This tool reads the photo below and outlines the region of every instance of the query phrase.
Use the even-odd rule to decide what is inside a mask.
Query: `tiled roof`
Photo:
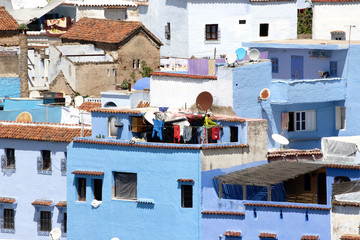
[[[210,119],[214,121],[232,122],[244,122],[247,120],[244,118],[235,116],[231,117],[219,116],[211,116]]]
[[[0,197],[0,203],[7,203],[12,204],[16,201],[15,198]]]
[[[90,111],[94,109],[95,108],[100,108],[101,106],[101,102],[93,102],[87,101],[82,104],[81,105],[78,109],[81,110]]]
[[[100,171],[88,171],[80,170],[76,170],[72,172],[72,174],[81,175],[89,175],[96,176],[100,176],[104,175],[104,172]]]
[[[280,157],[295,156],[320,155],[322,155],[322,153],[320,149],[312,149],[310,150],[286,150],[272,151],[268,152],[267,156],[268,158],[275,157]]]
[[[343,169],[358,170],[360,169],[360,165],[353,165],[337,164],[326,164],[326,167],[329,168]]]
[[[75,24],[64,34],[59,38],[64,39],[75,40],[93,42],[100,42],[104,43],[117,44],[128,38],[132,34],[139,29],[141,29],[151,37],[157,44],[162,45],[161,41],[154,36],[150,31],[141,24],[141,22],[135,21],[124,21],[108,19],[82,18]]]
[[[301,239],[302,240],[318,240],[319,239],[319,235],[303,235]]]
[[[151,75],[154,76],[160,76],[175,77],[184,78],[201,79],[206,79],[217,80],[217,76],[198,75],[184,74],[173,73],[165,72],[152,72]]]
[[[72,142],[77,143],[91,144],[108,145],[118,146],[133,147],[149,148],[164,149],[178,149],[197,150],[218,149],[239,148],[245,148],[250,146],[244,144],[230,145],[223,145],[215,144],[212,146],[195,146],[180,144],[166,145],[168,144],[145,144],[133,143],[133,144],[126,142],[104,141],[94,140],[80,139],[76,139]]]
[[[112,113],[116,114],[114,113],[125,114],[138,114],[142,113],[138,110],[122,109],[106,108],[95,108],[97,109],[92,109],[91,112],[95,112],[108,113]]]
[[[343,201],[333,200],[332,203],[332,205],[343,206],[359,207],[360,207],[360,203],[359,202],[355,202]]]
[[[264,203],[246,203],[243,205],[248,206],[266,207],[284,208],[290,208],[301,209],[318,210],[330,210],[330,208],[323,207],[311,206],[294,205],[282,204]]]
[[[41,206],[51,206],[53,202],[54,201],[48,200],[34,200],[36,201],[32,202],[32,205]]]
[[[145,108],[150,107],[150,102],[144,101],[143,102],[142,100],[138,103],[137,108]]]
[[[210,215],[232,215],[241,216],[245,216],[245,213],[241,212],[227,211],[203,211],[200,213]]]
[[[14,18],[6,11],[4,6],[0,6],[0,31],[6,31],[17,30],[18,26],[18,24]]]
[[[354,234],[344,234],[346,235],[342,235],[340,239],[343,240],[360,240],[360,235]]]
[[[274,238],[274,240],[277,236],[277,234],[273,233],[260,233],[259,236],[259,238]]]
[[[225,237],[241,237],[241,232],[230,231],[226,231],[224,234]]]
[[[62,201],[58,203],[54,206],[61,208],[66,208],[67,206],[67,201]]]
[[[335,31],[331,31],[331,33],[341,33],[341,34],[345,33],[345,31],[339,30],[333,30]]]
[[[189,182],[194,183],[194,180],[192,179],[179,179],[176,181],[181,182],[186,182],[191,183]]]
[[[75,137],[79,137],[81,134],[81,125],[50,124],[46,123],[23,123],[2,121],[0,123],[0,138],[5,139],[16,139],[31,140],[40,141],[63,142],[71,142]],[[91,129],[87,127],[84,130],[84,136],[91,136]]]

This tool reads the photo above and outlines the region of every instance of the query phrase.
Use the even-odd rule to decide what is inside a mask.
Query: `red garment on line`
[[[212,140],[220,140],[220,127],[213,127],[212,130]]]
[[[176,139],[179,144],[180,140],[180,125],[174,125],[174,144]]]

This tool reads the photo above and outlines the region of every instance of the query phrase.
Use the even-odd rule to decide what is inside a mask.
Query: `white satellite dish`
[[[31,93],[30,91],[29,98],[39,98],[40,97],[40,93],[37,91],[32,91]]]
[[[74,98],[75,107],[77,107],[81,106],[84,101],[83,97],[82,96],[78,96]]]
[[[255,61],[259,59],[260,55],[260,54],[259,50],[255,49],[251,49],[248,54],[249,58],[251,61]]]
[[[65,98],[65,106],[69,106],[70,105],[72,101],[71,96],[67,95],[63,98]]]
[[[287,145],[289,144],[289,140],[285,137],[279,134],[272,134],[272,138],[273,140],[281,145]]]
[[[61,236],[61,230],[59,228],[55,228],[51,230],[49,235],[51,240],[58,240]]]
[[[232,64],[236,62],[237,58],[237,54],[234,52],[235,53],[230,53],[226,54],[226,61],[228,64]]]

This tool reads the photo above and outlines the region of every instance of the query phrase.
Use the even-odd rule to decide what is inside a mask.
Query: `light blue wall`
[[[90,203],[94,199],[91,187],[91,179],[94,177],[86,176],[87,186],[86,202],[78,202],[75,184],[76,175],[69,174],[67,179],[68,189],[68,209],[70,213],[68,217],[69,228],[68,233],[68,239],[110,239],[114,237],[124,240],[149,239],[164,240],[170,239],[200,239],[200,188],[201,184],[200,171],[200,150],[182,150],[129,147],[73,143],[68,148],[68,173],[77,170],[88,170],[103,171],[103,185],[102,204],[96,209],[91,207]],[[153,199],[154,204],[141,204],[134,201],[112,200],[112,190],[114,183],[113,172],[126,172],[137,173],[137,198]],[[195,181],[193,187],[193,208],[181,208],[181,188],[177,180],[180,178],[191,179]]]
[[[20,97],[20,78],[15,77],[11,77],[5,78],[0,77],[0,98],[6,97],[6,96],[11,98]]]
[[[37,222],[39,219],[39,211],[45,210],[52,211],[52,228],[56,227],[61,228],[61,223],[63,219],[63,212],[67,209],[60,209],[54,206],[60,201],[66,201],[66,177],[61,174],[61,159],[65,159],[65,154],[67,143],[44,142],[23,140],[0,139],[0,156],[5,154],[4,148],[15,148],[15,157],[16,171],[12,173],[8,172],[1,172],[0,177],[0,197],[14,197],[16,201],[15,205],[7,204],[0,204],[0,215],[2,218],[3,208],[14,207],[15,211],[15,234],[0,232],[0,239],[31,239],[48,240],[50,236],[38,236],[37,227]],[[51,150],[52,175],[38,174],[37,167],[37,159],[41,154],[41,150]],[[31,203],[38,199],[45,199],[54,201],[52,207],[35,208]]]

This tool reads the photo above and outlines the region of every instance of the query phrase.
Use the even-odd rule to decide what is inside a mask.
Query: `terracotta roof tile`
[[[268,158],[275,157],[280,157],[295,156],[299,156],[316,155],[322,155],[322,153],[320,149],[313,149],[309,150],[286,150],[272,151],[268,152],[267,156]]]
[[[80,137],[81,133],[81,125],[66,125],[58,124],[36,123],[24,123],[12,122],[0,121],[0,138],[5,139],[16,139],[31,140],[40,141],[63,142],[70,142],[76,137]],[[85,127],[84,132],[84,136],[91,136],[91,129]]]
[[[311,206],[293,205],[283,204],[265,203],[246,203],[243,205],[248,206],[266,207],[284,208],[290,208],[301,209],[318,210],[330,210],[330,208],[323,207]]]
[[[360,169],[360,165],[353,165],[337,164],[326,164],[326,167],[329,168],[345,169],[359,170]]]
[[[192,179],[179,179],[176,181],[181,182],[193,183],[196,182]]]
[[[180,144],[173,144],[171,145],[158,143],[156,144],[144,144],[134,143],[132,144],[127,142],[103,141],[96,140],[78,139],[74,139],[74,143],[94,144],[105,145],[121,146],[130,147],[152,148],[161,149],[178,149],[199,150],[218,149],[239,148],[246,148],[250,146],[244,144],[228,145],[213,144],[212,146],[192,146]]]
[[[318,240],[319,239],[319,235],[303,235],[301,239],[302,240]]]
[[[92,109],[91,112],[95,112],[108,113],[112,113],[129,114],[139,114],[142,113],[138,110],[124,109],[105,108],[95,108],[97,109]]]
[[[214,121],[232,122],[244,122],[247,120],[244,118],[235,116],[231,117],[219,116],[211,116],[210,119]]]
[[[360,207],[360,203],[358,202],[341,201],[340,201],[334,200],[332,201],[332,205],[343,206],[359,207]]]
[[[96,176],[100,176],[104,175],[104,172],[100,171],[88,171],[80,170],[76,170],[72,172],[72,174],[81,175],[89,175]]]
[[[146,33],[156,42],[160,45],[162,45],[161,41],[154,36],[147,28],[137,21],[124,21],[108,19],[82,18],[75,24],[64,34],[59,38],[79,41],[98,42],[116,44],[120,43],[132,34],[139,29],[142,29]]]
[[[7,203],[11,204],[15,203],[16,199],[14,198],[0,197],[0,203]]]
[[[36,201],[32,202],[32,205],[37,206],[51,206],[53,202],[54,201],[48,200],[34,200]]]
[[[259,236],[259,238],[274,238],[274,240],[277,236],[277,234],[273,233],[260,233]]]
[[[55,206],[61,208],[66,208],[67,206],[67,201],[62,201],[58,202]]]
[[[312,2],[357,2],[360,0],[312,0]]]
[[[173,73],[165,72],[152,72],[151,75],[154,76],[161,76],[174,77],[185,78],[202,79],[208,79],[217,80],[217,76],[198,75],[184,74]]]
[[[230,231],[226,231],[224,234],[224,236],[229,237],[241,237],[241,232]]]
[[[150,107],[150,102],[144,101],[143,102],[142,100],[138,103],[137,108],[146,108]]]
[[[344,234],[346,235],[342,235],[340,239],[343,240],[360,240],[360,235],[354,234]]]
[[[6,31],[17,30],[18,26],[19,26],[15,19],[5,10],[5,7],[1,6],[0,7],[0,31]]]
[[[241,216],[245,216],[245,213],[241,212],[227,211],[203,211],[200,213],[208,215],[230,215]]]
[[[93,102],[87,101],[82,104],[81,105],[78,109],[81,110],[90,111],[96,108],[100,108],[101,106],[101,102]]]

